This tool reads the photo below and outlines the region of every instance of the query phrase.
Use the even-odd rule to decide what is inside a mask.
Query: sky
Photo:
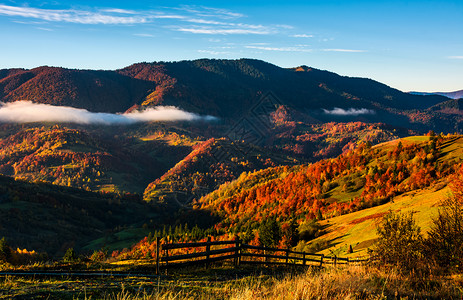
[[[44,65],[83,69],[96,69],[115,70],[138,62],[173,61],[207,58],[231,59],[246,58],[261,59],[282,67],[310,66],[348,76],[371,78],[403,91],[443,92],[463,89],[463,1],[351,1],[347,0],[293,1],[176,1],[87,1],[36,1],[0,0],[0,68],[32,68]]]

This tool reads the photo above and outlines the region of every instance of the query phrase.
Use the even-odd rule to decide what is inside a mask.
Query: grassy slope
[[[463,155],[463,138],[459,136],[446,137],[437,148],[438,159],[432,161],[431,165],[439,165],[440,171],[431,180],[429,185],[412,187],[410,176],[397,183],[397,192],[392,201],[374,201],[369,205],[374,207],[339,216],[339,211],[334,213],[334,217],[321,222],[326,226],[328,233],[316,239],[313,243],[322,243],[327,241],[329,246],[323,253],[335,252],[344,255],[351,244],[355,251],[354,256],[363,255],[376,237],[375,229],[382,216],[390,210],[395,211],[414,212],[420,226],[426,230],[437,211],[438,203],[450,193],[447,184],[449,179],[447,174],[452,174],[452,166],[461,162]],[[305,173],[316,168],[311,169],[305,166],[296,166],[292,168],[272,168],[242,176],[237,180],[222,186],[217,190],[201,199],[200,203],[206,208],[216,212],[224,218],[223,225],[232,224],[231,228],[242,229],[242,224],[255,223],[255,215],[264,216],[275,215],[275,209],[280,209],[298,193],[289,192],[289,196],[279,191],[288,186],[287,190],[301,190],[308,182],[287,174]],[[430,138],[426,136],[413,136],[380,144],[365,152],[368,158],[364,167],[357,170],[351,168],[351,172],[342,171],[332,178],[333,187],[318,196],[325,209],[333,202],[349,204],[353,197],[363,197],[364,186],[366,174],[373,168],[382,165],[383,170],[387,169],[389,165],[398,163],[389,156],[397,148],[400,141],[404,148],[419,145],[415,153],[407,154],[409,164],[417,164],[409,170],[415,172],[423,168],[417,159],[418,152],[431,143]],[[241,200],[250,195],[252,191],[263,186],[274,191],[269,200]],[[308,208],[297,209],[296,216],[300,221],[311,209],[310,204]],[[278,212],[277,217],[281,222],[285,222],[290,216]],[[294,204],[301,208],[310,198],[307,197]],[[347,189],[342,186],[350,181],[351,185]],[[300,244],[298,248],[311,249]],[[323,216],[333,216],[323,212]],[[405,157],[400,155],[399,162]],[[336,159],[330,161],[336,163]]]
[[[425,231],[429,228],[433,217],[437,214],[439,203],[451,193],[449,189],[443,181],[421,191],[415,191],[409,192],[394,198],[394,201],[378,206],[352,213],[321,221],[322,225],[326,226],[327,233],[310,242],[313,243],[320,242],[325,240],[330,242],[332,246],[319,253],[329,254],[333,253],[339,256],[346,256],[355,257],[367,255],[367,249],[371,247],[377,237],[376,228],[380,223],[383,215],[391,211],[394,212],[407,213],[412,212],[419,226]],[[349,245],[353,247],[354,253],[348,255],[347,252]]]
[[[390,211],[404,213],[413,213],[415,220],[424,232],[428,230],[433,218],[437,215],[439,205],[442,200],[451,195],[451,191],[447,185],[449,181],[448,178],[444,178],[431,186],[422,190],[408,192],[398,196],[391,202],[375,207],[325,220],[320,223],[327,226],[327,233],[317,238],[312,242],[319,242],[325,240],[332,241],[333,246],[321,252],[326,254],[333,253],[346,256],[349,245],[353,246],[354,253],[349,255],[354,257],[365,255],[368,249],[377,237],[376,228],[382,219],[382,216]],[[441,154],[438,161],[444,161],[458,163],[463,159],[463,137],[455,137],[443,143],[440,149]],[[403,144],[427,141],[430,137],[422,136],[417,136],[401,139]],[[392,147],[399,142],[397,141],[385,143],[375,147]]]

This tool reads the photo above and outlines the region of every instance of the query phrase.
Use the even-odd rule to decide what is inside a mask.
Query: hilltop
[[[387,123],[396,126],[402,126],[426,132],[430,129],[440,132],[456,131],[454,124],[440,124],[445,117],[436,114],[428,108],[449,99],[438,95],[421,96],[402,92],[370,79],[345,77],[334,73],[305,66],[290,68],[282,68],[263,61],[250,59],[230,60],[201,59],[192,61],[137,63],[122,69],[111,71],[77,70],[52,67],[41,67],[29,70],[18,69],[0,70],[0,101],[5,102],[25,100],[56,105],[64,105],[101,112],[123,112],[130,109],[147,107],[157,105],[173,105],[188,111],[215,116],[229,122],[241,116],[257,103],[270,91],[275,95],[275,106],[282,105],[299,112],[298,121],[309,120],[313,123],[358,121]]]

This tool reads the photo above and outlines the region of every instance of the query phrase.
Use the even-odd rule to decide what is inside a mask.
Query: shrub
[[[303,223],[300,225],[298,229],[299,233],[299,238],[300,240],[309,241],[314,239],[322,235],[323,233],[323,226],[318,223],[317,220],[310,220],[309,222]]]
[[[448,271],[459,271],[463,270],[463,213],[462,200],[457,197],[450,197],[443,201],[442,206],[437,217],[433,221],[426,240],[427,255],[439,266],[444,268]]]
[[[410,270],[415,269],[422,265],[418,263],[423,260],[423,239],[419,228],[415,223],[412,214],[396,214],[391,212],[385,216],[381,224],[377,229],[377,231],[379,238],[372,250],[374,257],[380,261],[383,265],[388,264],[396,266],[400,269],[405,270]]]
[[[74,262],[78,261],[78,257],[76,253],[73,248],[68,248],[64,256],[63,257],[63,261],[66,262]]]

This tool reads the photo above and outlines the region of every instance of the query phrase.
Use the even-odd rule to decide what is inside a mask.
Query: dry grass
[[[154,289],[151,293],[144,293],[132,294],[125,291],[104,298],[114,300],[157,299],[228,299],[240,300],[249,299],[255,300],[266,299],[356,299],[461,299],[463,295],[462,283],[456,280],[442,278],[436,279],[429,278],[421,279],[413,274],[405,276],[393,270],[386,271],[362,266],[351,266],[344,268],[331,268],[320,271],[312,269],[303,274],[293,275],[289,274],[282,278],[259,276],[221,283],[215,283],[197,290],[184,288],[179,290],[178,286],[166,287],[159,290]]]

